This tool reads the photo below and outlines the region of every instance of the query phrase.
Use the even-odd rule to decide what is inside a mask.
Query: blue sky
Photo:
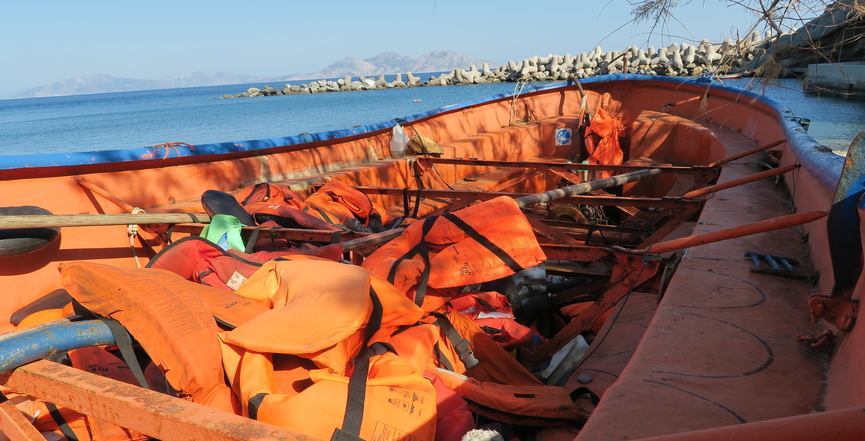
[[[0,99],[28,89],[78,76],[105,74],[123,78],[153,79],[196,72],[222,72],[260,76],[278,76],[319,71],[338,59],[350,56],[368,58],[388,50],[415,57],[429,51],[448,50],[501,63],[539,55],[589,52],[598,44],[606,51],[620,50],[631,45],[646,46],[705,39],[717,42],[748,30],[755,17],[722,1],[695,1],[676,10],[678,22],[650,36],[650,26],[627,24],[631,18],[629,4],[626,0],[593,1],[551,0],[536,2],[504,0],[410,0],[381,2],[335,1],[311,2],[277,1],[117,1],[76,1],[8,0],[0,4]]]

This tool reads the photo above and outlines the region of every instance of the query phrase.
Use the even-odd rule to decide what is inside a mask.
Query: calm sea
[[[94,151],[146,147],[170,141],[201,144],[282,137],[304,133],[314,133],[382,122],[491,95],[514,92],[515,83],[462,86],[432,87],[246,98],[218,99],[224,95],[241,93],[251,87],[264,87],[260,84],[235,85],[7,100],[0,100],[0,155]],[[865,128],[865,102],[804,93],[796,80],[782,80],[763,92],[787,105],[794,114],[812,120],[809,131],[815,139],[839,152],[845,151],[852,139]],[[747,86],[748,80],[732,80],[724,83],[740,87]],[[280,88],[285,83],[273,83],[269,86]],[[311,80],[291,82],[297,85]]]

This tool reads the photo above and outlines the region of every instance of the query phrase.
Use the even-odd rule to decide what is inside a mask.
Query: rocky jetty
[[[599,75],[622,73],[675,76],[697,76],[709,73],[752,73],[753,69],[748,69],[766,49],[767,39],[757,32],[747,38],[736,42],[729,39],[721,44],[713,44],[705,40],[696,45],[685,43],[659,48],[650,47],[646,50],[633,46],[621,51],[605,52],[599,47],[588,53],[559,55],[537,56],[519,61],[511,61],[492,70],[487,62],[479,69],[473,64],[468,69],[456,68],[451,72],[423,80],[409,72],[405,74],[398,73],[393,81],[387,82],[383,74],[376,79],[361,76],[357,78],[350,76],[337,80],[320,80],[298,85],[284,85],[280,90],[266,85],[262,88],[250,88],[245,92],[234,95],[228,94],[222,98],[253,97],[343,91],[352,91],[423,86],[435,86],[526,81],[550,81],[565,80],[571,77],[583,78]]]

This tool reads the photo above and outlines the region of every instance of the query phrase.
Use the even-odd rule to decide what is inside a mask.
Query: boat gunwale
[[[189,146],[183,145],[82,152],[19,155],[10,155],[0,159],[0,180],[37,176],[44,177],[86,172],[96,167],[101,171],[131,170],[197,163],[217,158],[228,160],[287,152],[383,134],[400,122],[415,123],[437,116],[512,98],[514,93],[502,93],[435,109],[404,117],[365,126],[278,138],[227,142]],[[801,118],[794,115],[783,103],[760,93],[729,86],[703,78],[684,78],[623,74],[616,74],[580,79],[581,84],[610,83],[622,81],[647,81],[704,86],[758,100],[776,111],[788,142],[802,165],[824,185],[831,189],[836,188],[845,158],[829,152],[809,136],[800,124]],[[535,90],[518,94],[528,96],[577,87],[568,83],[558,82],[539,86],[531,85]]]

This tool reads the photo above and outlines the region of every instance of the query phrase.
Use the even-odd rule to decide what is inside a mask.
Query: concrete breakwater
[[[254,87],[235,95],[227,94],[221,98],[251,97],[344,91],[367,90],[408,87],[514,82],[522,80],[539,81],[550,81],[565,80],[572,76],[583,78],[599,75],[622,73],[675,76],[698,76],[707,72],[751,74],[757,68],[754,64],[765,51],[767,40],[758,33],[754,33],[749,38],[735,42],[729,39],[720,44],[713,44],[705,40],[697,45],[675,43],[659,49],[650,46],[645,50],[632,46],[622,51],[604,52],[599,46],[589,53],[560,55],[537,56],[517,62],[512,61],[491,70],[486,62],[479,71],[473,64],[466,70],[457,67],[453,72],[430,77],[425,81],[409,72],[404,75],[398,72],[393,81],[387,82],[383,73],[376,79],[361,76],[356,79],[350,76],[337,80],[320,80],[298,85],[284,85],[281,89],[265,86],[260,89]]]

